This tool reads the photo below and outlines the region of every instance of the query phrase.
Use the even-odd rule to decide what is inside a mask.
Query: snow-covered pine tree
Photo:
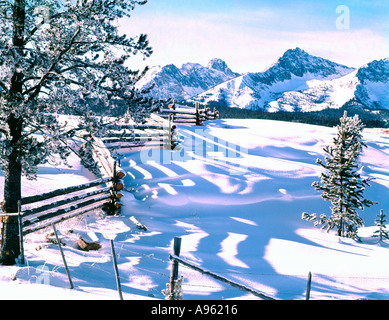
[[[376,216],[379,218],[375,220],[375,225],[380,229],[376,230],[373,234],[373,237],[379,237],[379,239],[380,242],[384,239],[382,238],[389,239],[389,234],[387,230],[385,230],[386,228],[385,222],[388,221],[384,218],[386,218],[386,216],[383,212],[383,210],[380,210],[380,214]]]
[[[359,172],[359,157],[366,146],[362,141],[362,131],[364,127],[357,114],[353,117],[348,117],[346,110],[340,119],[340,123],[337,127],[337,135],[334,137],[332,146],[327,146],[323,149],[327,155],[324,162],[318,158],[317,161],[325,170],[321,175],[321,181],[316,181],[312,185],[315,189],[322,192],[322,198],[331,202],[331,206],[332,216],[327,217],[324,213],[318,217],[314,214],[303,213],[302,218],[311,221],[315,221],[315,225],[320,225],[328,231],[337,227],[337,235],[358,239],[357,234],[358,227],[363,225],[363,220],[358,214],[357,209],[361,210],[374,204],[374,202],[364,198],[363,193],[369,184],[370,178],[362,178]]]
[[[118,31],[118,19],[128,17],[136,5],[146,4],[145,0],[62,0],[0,0],[0,165],[5,174],[3,212],[10,213],[17,212],[17,204],[21,197],[21,173],[30,178],[35,178],[37,165],[45,162],[54,161],[53,155],[58,155],[64,162],[69,154],[69,140],[82,130],[95,133],[102,129],[103,121],[88,110],[91,105],[103,106],[109,111],[112,100],[118,100],[127,105],[130,114],[140,121],[153,108],[153,101],[144,97],[144,93],[134,89],[134,85],[145,72],[133,71],[124,65],[128,58],[137,53],[147,57],[153,52],[145,35],[129,38]],[[13,264],[20,251],[17,219],[11,216],[3,217],[2,239],[0,257],[0,264]],[[79,122],[71,125],[58,115],[65,111],[79,116]]]

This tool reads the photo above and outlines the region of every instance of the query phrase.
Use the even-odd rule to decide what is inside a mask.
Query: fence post
[[[178,271],[179,263],[173,257],[173,260],[170,278],[170,289],[172,293],[174,290],[175,282],[177,281],[178,277]],[[181,241],[182,239],[178,237],[175,237],[174,239],[173,250],[173,255],[178,256],[180,255],[181,247]]]
[[[206,120],[210,120],[211,119],[210,112],[210,108],[207,106],[205,106],[205,116]]]
[[[113,171],[112,184],[112,189],[113,203],[115,206],[116,202],[116,186],[117,182],[116,171],[117,171],[116,166],[116,161],[114,161],[112,171]]]
[[[199,106],[199,102],[196,102],[195,105],[196,121],[196,125],[200,125],[200,121]]]
[[[21,200],[18,200],[18,218],[19,236],[20,245],[21,259],[21,264],[24,264],[24,252],[23,235],[23,229],[21,213]]]
[[[120,214],[121,206],[118,201],[118,192],[120,188],[118,188],[119,179],[117,171],[117,162],[116,159],[113,163],[113,167],[112,170],[113,174],[112,179],[112,188],[111,192],[112,198],[111,204],[112,202],[112,214]]]
[[[113,177],[112,175],[113,187],[115,191],[116,189],[117,179],[116,174],[117,176],[117,164],[116,159],[113,163],[113,169],[112,167]]]
[[[113,258],[113,262],[115,273],[117,285],[117,288],[119,295],[120,300],[123,300],[122,292],[121,290],[121,286],[120,282],[119,275],[116,258],[114,246],[113,240],[111,239],[110,241],[112,257]]]
[[[70,289],[73,289],[73,285],[70,274],[66,261],[64,254],[62,250],[61,244],[55,227],[55,226],[54,222],[52,225],[54,233],[55,233],[56,238],[58,245],[63,261],[68,278],[70,286]]]
[[[309,300],[310,298],[311,282],[312,275],[311,272],[309,272],[308,277],[307,287],[306,296],[306,300]]]
[[[173,150],[174,149],[173,142],[173,128],[174,116],[175,115],[171,114],[169,116],[169,135],[168,140],[169,150]]]

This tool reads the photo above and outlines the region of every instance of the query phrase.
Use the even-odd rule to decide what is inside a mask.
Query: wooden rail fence
[[[49,226],[53,223],[57,223],[99,208],[103,208],[108,212],[114,208],[118,208],[117,199],[117,192],[122,186],[112,182],[118,178],[112,177],[105,177],[80,185],[56,190],[46,193],[34,196],[24,197],[21,200],[21,216],[23,235],[25,235],[40,230]],[[27,206],[31,208],[22,208]]]
[[[174,101],[172,105],[171,103],[167,108],[160,109],[159,116],[166,119],[172,116],[175,123],[185,124],[202,125],[204,121],[218,119],[219,117],[219,113],[215,108],[212,112],[209,107],[205,106],[201,106],[199,102],[195,102],[195,108],[181,105],[176,105]]]
[[[89,138],[89,142],[92,157],[97,165],[102,178],[80,185],[59,189],[42,194],[24,197],[19,202],[18,213],[0,214],[0,216],[9,215],[18,215],[19,230],[21,241],[21,248],[23,252],[23,235],[34,232],[71,218],[102,207],[109,214],[114,214],[120,211],[120,199],[123,195],[118,192],[124,188],[122,180],[126,174],[117,164],[116,160],[112,157],[111,150],[115,149],[145,147],[150,148],[157,147],[172,150],[177,146],[178,142],[175,122],[189,124],[201,125],[203,121],[218,118],[218,113],[215,109],[213,113],[207,108],[201,108],[198,102],[194,108],[182,106],[176,109],[174,104],[167,109],[162,109],[160,115],[151,114],[148,124],[124,124],[107,126],[108,134],[104,137],[96,137],[89,133],[85,133]]]
[[[147,124],[123,124],[106,126],[109,131],[105,136],[100,138],[107,149],[111,150],[127,148],[162,148],[172,150],[178,145],[176,127],[173,121],[173,117],[169,116],[165,119],[155,114],[151,114],[150,118]]]
[[[123,189],[124,185],[122,180],[126,174],[117,164],[116,160],[112,156],[109,143],[116,142],[120,144],[118,147],[123,148],[136,145],[137,147],[150,146],[144,142],[149,141],[159,142],[156,145],[165,147],[171,149],[175,147],[174,131],[175,127],[171,120],[166,121],[157,116],[152,116],[151,120],[151,124],[143,125],[120,125],[119,130],[127,130],[130,132],[116,132],[118,137],[99,138],[89,134],[92,158],[97,164],[102,177],[84,184],[55,190],[42,194],[24,197],[20,201],[18,213],[1,215],[19,215],[20,230],[21,235],[25,235],[42,229],[50,226],[54,223],[60,222],[99,208],[103,208],[108,214],[114,214],[119,212],[121,207],[120,199],[123,195],[119,191]],[[155,140],[151,138],[162,137],[163,139]],[[116,131],[119,126],[115,126]]]

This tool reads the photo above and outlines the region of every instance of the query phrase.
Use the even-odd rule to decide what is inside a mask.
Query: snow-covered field
[[[180,132],[185,138],[181,151],[153,150],[138,152],[122,150],[121,166],[126,172],[122,214],[117,217],[94,213],[65,222],[57,226],[65,246],[64,251],[75,288],[71,291],[57,245],[46,242],[45,235],[49,230],[26,236],[25,241],[26,264],[0,268],[0,298],[65,299],[118,299],[109,239],[114,241],[124,299],[164,299],[162,292],[169,280],[170,268],[169,256],[174,236],[182,237],[181,256],[205,269],[278,299],[305,299],[308,272],[312,272],[311,299],[389,299],[389,277],[388,273],[389,243],[377,243],[377,238],[372,238],[376,216],[381,208],[388,214],[389,169],[384,165],[389,163],[389,137],[378,130],[366,130],[364,137],[368,146],[362,158],[363,174],[376,178],[365,192],[366,197],[380,203],[360,213],[365,221],[365,228],[360,229],[362,243],[322,232],[311,223],[301,219],[302,212],[330,213],[329,206],[310,185],[318,178],[321,169],[315,162],[316,158],[323,157],[323,147],[331,143],[336,129],[317,126],[265,120],[216,120],[203,127],[179,126]],[[253,295],[233,288],[181,265],[178,273],[184,276],[184,299],[256,299]],[[25,194],[38,193],[64,186],[82,183],[94,178],[75,161],[72,169],[40,167],[38,182],[25,181]],[[74,247],[79,236],[101,242],[102,248],[97,251],[83,252]],[[149,229],[139,231],[130,219],[133,215]]]

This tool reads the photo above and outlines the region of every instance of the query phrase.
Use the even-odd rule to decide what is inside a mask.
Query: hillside
[[[302,212],[329,213],[329,206],[310,185],[317,179],[321,169],[315,162],[316,158],[323,157],[323,147],[331,142],[335,132],[333,128],[286,122],[263,120],[231,120],[211,121],[204,127],[178,126],[184,140],[181,151],[156,150],[142,152],[122,150],[121,166],[127,173],[125,180],[126,190],[122,199],[123,207],[121,216],[106,216],[96,213],[66,222],[58,227],[75,288],[69,291],[66,275],[58,248],[55,244],[46,242],[45,232],[28,235],[25,241],[26,266],[2,267],[0,298],[64,299],[69,298],[118,299],[109,244],[110,239],[114,239],[124,299],[164,299],[162,292],[169,280],[172,239],[177,236],[182,238],[181,256],[206,269],[279,299],[304,299],[308,272],[313,272],[311,299],[389,299],[387,268],[389,256],[389,243],[377,243],[377,239],[371,237],[374,230],[374,221],[381,208],[387,214],[388,204],[389,170],[385,169],[389,159],[389,138],[379,130],[365,130],[364,138],[368,147],[362,157],[363,174],[375,178],[370,188],[366,190],[366,197],[380,203],[360,213],[366,223],[360,233],[363,242],[359,243],[322,232],[300,217]],[[253,299],[252,295],[238,290],[184,267],[178,270],[184,277],[184,299]],[[74,169],[40,167],[38,182],[30,182],[25,193],[39,193],[43,188],[53,188],[94,178],[74,162]],[[102,248],[98,251],[82,252],[73,246],[79,236],[100,241]],[[132,215],[148,227],[147,231],[137,229],[131,220]]]

